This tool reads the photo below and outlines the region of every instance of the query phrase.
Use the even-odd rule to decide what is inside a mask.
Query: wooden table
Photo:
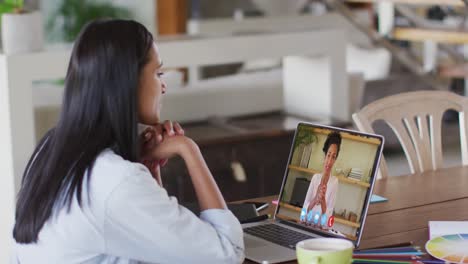
[[[468,220],[468,166],[450,168],[414,175],[390,177],[386,179],[377,180],[374,193],[390,199],[386,202],[370,205],[360,248],[368,248],[392,245],[411,241],[415,244],[423,247],[429,236],[428,221],[453,221]],[[271,196],[255,199],[257,201],[271,201],[277,197]],[[271,206],[264,212],[273,214],[275,206]]]

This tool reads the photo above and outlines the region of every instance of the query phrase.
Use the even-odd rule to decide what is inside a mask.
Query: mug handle
[[[322,261],[320,261],[320,257],[318,256],[313,258],[312,258],[308,264],[318,264]]]

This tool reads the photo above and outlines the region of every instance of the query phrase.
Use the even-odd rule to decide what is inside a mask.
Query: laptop
[[[246,258],[258,263],[278,263],[296,259],[295,246],[298,242],[309,238],[328,237],[344,238],[353,242],[357,248],[359,245],[382,152],[384,140],[382,136],[333,127],[304,123],[298,123],[281,187],[277,206],[273,219],[265,221],[247,224],[243,224]]]

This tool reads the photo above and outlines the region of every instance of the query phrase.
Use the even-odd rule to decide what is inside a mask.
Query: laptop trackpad
[[[245,248],[255,248],[262,247],[270,245],[271,244],[264,241],[257,239],[250,238],[248,237],[244,237],[244,240]]]
[[[244,236],[244,240],[246,252],[246,258],[254,261],[258,263],[262,263],[262,261],[267,261],[270,263],[277,263],[287,261],[294,260],[296,255],[294,250],[284,247],[259,239],[255,238],[251,238],[247,236]]]

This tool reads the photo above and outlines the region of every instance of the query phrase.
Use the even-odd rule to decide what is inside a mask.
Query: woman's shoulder
[[[339,181],[337,176],[333,175],[330,177],[330,182],[336,185],[338,185]]]
[[[320,184],[322,176],[322,174],[320,173],[317,173],[313,174],[313,175],[310,182],[311,186],[313,185],[314,186],[318,185],[319,184]]]
[[[104,150],[97,156],[92,169],[93,173],[100,171],[111,172],[115,175],[124,175],[139,169],[142,164],[126,160],[122,157],[114,152],[113,150],[108,148]]]
[[[313,173],[312,180],[321,180],[322,176],[322,174],[320,173],[315,173],[314,175]]]
[[[101,189],[105,188],[111,190],[127,179],[132,178],[138,178],[131,176],[136,176],[152,178],[150,173],[144,165],[126,160],[111,149],[104,149],[97,157],[92,168],[90,177],[92,186]]]

